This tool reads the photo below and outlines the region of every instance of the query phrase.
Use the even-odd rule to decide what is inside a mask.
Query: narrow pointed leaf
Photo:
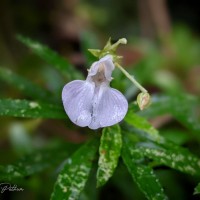
[[[46,46],[29,38],[28,38],[18,35],[17,38],[20,41],[28,47],[36,54],[53,66],[58,70],[62,73],[61,74],[65,76],[68,80],[81,79],[83,78],[82,74],[77,70],[66,60],[57,54],[57,53]]]
[[[4,99],[0,99],[0,116],[11,116],[16,117],[35,118],[43,118],[62,119],[67,119],[67,117],[64,111],[62,106],[60,106],[53,104],[43,103],[34,101],[20,100]]]
[[[130,125],[139,130],[144,132],[148,134],[147,137],[148,137],[154,141],[160,142],[164,140],[163,139],[159,134],[157,130],[144,118],[135,114],[131,111],[129,111],[126,116],[124,120]]]
[[[189,150],[180,146],[179,146],[172,142],[167,140],[161,136],[159,134],[157,130],[145,119],[132,113],[131,115],[129,112],[125,119],[126,122],[134,127],[133,129],[128,129],[134,134],[138,133],[140,137],[145,139],[148,141],[145,146],[155,146],[158,144],[159,148],[157,149],[144,147],[140,147],[141,149],[137,151],[139,151],[143,152],[144,156],[146,156],[156,161],[160,164],[163,164],[170,167],[185,173],[197,175],[200,174],[200,159],[196,156],[192,154]],[[150,140],[156,143],[150,143],[149,140]]]
[[[138,152],[142,152],[144,154],[143,155],[156,161],[157,163],[162,164],[169,167],[188,174],[195,175],[200,175],[200,158],[199,158],[191,153],[189,152],[182,152],[178,150],[176,152],[174,149],[170,150],[171,149],[158,148],[154,148],[142,146],[137,149]]]
[[[132,146],[131,142],[128,143],[124,141],[122,151],[122,156],[123,160],[134,180],[142,192],[143,192],[147,199],[152,200],[163,200],[168,199],[166,195],[165,196],[164,191],[158,179],[154,173],[152,168],[151,167],[147,165],[142,163],[142,162],[144,158],[141,152],[139,151],[135,151],[133,147]]]
[[[105,128],[104,127],[103,132],[101,137],[101,141],[99,151],[100,156],[99,159],[98,163],[97,180],[97,185],[98,187],[104,185],[109,179],[113,174],[116,167],[118,163],[118,159],[120,155],[121,151],[122,144],[121,131],[119,124],[114,126]]]
[[[34,83],[33,83],[27,79],[24,78],[7,69],[0,67],[0,79],[4,81],[14,87],[23,92],[24,94],[33,99],[40,100],[44,100],[49,102],[53,100],[52,95],[48,90],[46,90],[38,85]]]
[[[68,200],[70,199],[77,200],[81,192],[84,188],[87,180],[89,176],[92,165],[92,162],[95,156],[96,152],[98,148],[98,142],[95,138],[89,142],[85,144],[75,152],[65,165],[60,173],[54,186],[54,190],[51,196],[51,200]]]

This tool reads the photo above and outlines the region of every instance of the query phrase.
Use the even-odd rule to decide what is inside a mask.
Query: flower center
[[[94,81],[96,85],[100,85],[102,83],[106,81],[105,72],[105,67],[103,63],[101,63],[99,68],[96,74],[97,75],[92,76],[92,80]]]

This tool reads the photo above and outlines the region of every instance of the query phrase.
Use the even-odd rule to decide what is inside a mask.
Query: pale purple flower
[[[108,55],[96,62],[92,64],[87,77],[85,81],[77,80],[71,82],[65,85],[62,92],[62,99],[65,110],[71,121],[77,125],[83,127],[87,126],[91,129],[97,129],[101,127],[105,127],[113,125],[121,121],[125,116],[127,112],[128,107],[128,103],[125,97],[117,90],[110,87],[110,83],[112,79],[111,75],[114,67],[112,56]]]

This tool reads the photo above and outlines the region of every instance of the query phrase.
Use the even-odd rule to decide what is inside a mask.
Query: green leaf
[[[130,110],[125,118],[125,121],[128,123],[129,127],[124,127],[124,131],[131,132],[134,134],[137,134],[140,138],[141,139],[150,140],[157,143],[162,146],[163,146],[168,149],[172,149],[176,151],[178,150],[179,151],[185,153],[185,152],[188,153],[189,152],[188,150],[177,145],[171,141],[166,139],[159,134],[158,130],[153,127],[146,119],[142,117],[132,113]]]
[[[144,145],[146,146],[142,146],[138,147],[136,151],[141,153],[145,156],[155,161],[160,164],[162,164],[169,167],[188,174],[193,175],[200,175],[200,159],[196,156],[191,153],[186,151],[181,151],[172,149],[165,149],[161,147],[159,148],[150,147],[150,145]]]
[[[189,135],[187,130],[183,130],[178,128],[166,128],[168,129],[164,129],[160,130],[160,134],[167,140],[174,143],[175,144],[180,146],[187,143],[188,141],[192,140],[192,138],[190,134]]]
[[[195,195],[196,194],[200,194],[200,183],[195,187],[194,194]]]
[[[103,132],[101,137],[101,141],[99,151],[100,156],[99,159],[98,163],[97,180],[97,187],[104,185],[109,179],[113,174],[116,167],[118,163],[118,159],[120,155],[121,151],[122,144],[121,131],[119,124],[114,126],[105,128],[104,127]]]
[[[129,111],[126,116],[124,120],[130,125],[141,131],[142,131],[148,134],[147,137],[148,137],[154,141],[160,142],[159,143],[163,141],[163,139],[159,134],[157,130],[144,118],[133,113],[131,112],[133,111]]]
[[[186,153],[190,153],[188,150],[182,147],[177,145],[173,142],[169,140],[168,140],[160,135],[157,129],[156,129],[144,118],[135,114],[131,111],[129,111],[126,116],[124,120],[126,121],[129,126],[130,127],[123,127],[127,132],[131,132],[138,135],[142,138],[145,138],[146,140],[150,140],[155,142],[163,146],[168,149],[174,149],[174,150]],[[141,113],[142,115],[146,115],[143,113],[150,111],[148,110],[152,110],[148,113],[148,116],[151,116],[151,111],[154,112],[154,111],[151,106],[150,108],[149,108]],[[154,107],[155,109],[156,111],[156,107]],[[159,114],[156,112],[155,110],[156,114]],[[154,116],[153,113],[152,116]],[[176,134],[175,132],[174,134]]]
[[[138,149],[138,152],[143,152],[144,156],[146,156],[154,160],[160,164],[163,164],[170,167],[180,171],[186,173],[194,175],[199,175],[200,173],[200,159],[196,156],[194,155],[186,149],[173,143],[173,142],[167,140],[161,136],[159,135],[158,131],[154,128],[143,118],[134,114],[130,114],[129,112],[125,119],[126,122],[134,127],[133,129],[129,128],[128,132],[130,132],[134,134],[138,134],[141,138],[142,139],[148,141],[149,139],[155,142],[155,143],[146,142],[140,144],[145,144],[146,147],[143,146]],[[149,147],[154,146],[152,147],[158,146],[159,143],[159,148],[148,148]],[[158,156],[160,155],[161,157]]]
[[[0,99],[0,116],[10,116],[17,117],[36,118],[43,118],[62,119],[67,119],[67,115],[65,113],[63,108],[62,107],[55,104],[51,104],[33,101],[21,100],[4,99]]]
[[[41,87],[22,77],[7,69],[0,67],[0,79],[6,82],[12,86],[23,92],[24,94],[33,99],[40,100],[44,100],[49,102],[49,101],[53,100],[52,98],[52,94],[48,91]]]
[[[58,70],[60,71],[62,75],[63,75],[69,80],[79,79],[83,79],[83,78],[82,74],[78,71],[66,60],[60,56],[55,52],[46,46],[40,43],[20,35],[18,35],[17,38],[20,41],[28,47],[36,54],[53,66]]]
[[[37,150],[35,152],[28,154],[17,161],[14,164],[5,166],[0,166],[0,180],[3,181],[10,181],[28,176],[42,171],[50,167],[55,166],[59,164],[65,159],[73,152],[76,147],[77,146],[67,143],[61,143],[54,145]]]
[[[161,95],[157,95],[152,97],[152,102],[151,106],[147,109],[141,112],[140,111],[140,115],[150,118],[155,117],[166,114],[170,114],[176,119],[184,126],[194,131],[200,131],[200,107],[200,103],[199,99],[193,96],[187,95],[167,96]]]
[[[81,193],[78,199],[79,200],[98,200],[99,190],[97,190],[96,185],[96,175],[97,167],[97,163],[94,163],[94,164],[90,172],[90,174],[84,189]]]
[[[92,165],[92,162],[95,156],[98,146],[98,142],[94,137],[94,139],[85,144],[74,153],[71,158],[68,159],[68,161],[58,176],[57,180],[54,187],[54,190],[51,196],[51,200],[66,200],[70,199],[77,200],[81,192],[84,188],[87,180],[89,176]]]
[[[143,159],[143,154],[139,151],[135,151],[132,147],[132,146],[131,142],[124,142],[123,145],[122,152],[122,156],[123,160],[134,180],[142,192],[143,192],[147,199],[152,200],[163,200],[168,199],[166,195],[165,196],[164,191],[159,181],[153,171],[151,167],[147,165],[142,163]]]

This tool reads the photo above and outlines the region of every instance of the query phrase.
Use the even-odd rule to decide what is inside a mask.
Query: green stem
[[[111,46],[111,49],[116,50],[116,49],[119,45],[120,44],[127,44],[127,42],[126,38],[122,38],[120,39],[115,43]]]
[[[137,86],[135,87],[138,87],[142,92],[147,93],[148,91],[137,82],[134,77],[129,74],[124,68],[117,63],[114,64],[127,76],[127,78],[131,79],[129,80]]]

